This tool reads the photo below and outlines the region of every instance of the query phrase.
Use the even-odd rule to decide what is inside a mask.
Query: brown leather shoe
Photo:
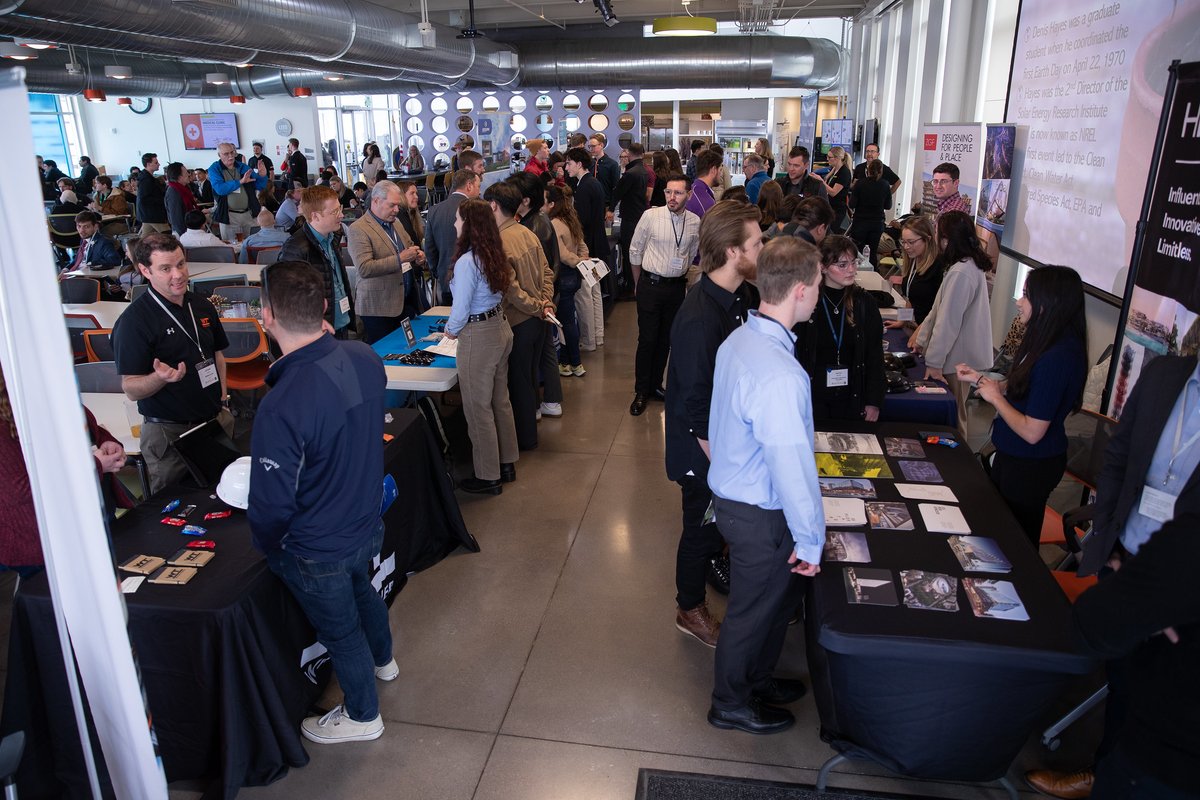
[[[677,609],[676,620],[676,627],[682,632],[694,637],[707,646],[715,648],[718,640],[720,624],[710,613],[705,602],[695,608],[688,611]]]
[[[1065,800],[1071,800],[1090,797],[1095,773],[1090,769],[1068,773],[1049,770],[1033,770],[1026,773],[1025,780],[1030,787],[1043,794]]]

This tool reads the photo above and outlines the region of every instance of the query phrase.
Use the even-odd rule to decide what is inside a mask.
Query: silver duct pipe
[[[712,36],[697,40],[678,38],[639,39],[567,40],[521,43],[521,86],[540,88],[577,89],[601,86],[653,89],[694,88],[793,88],[826,89],[836,85],[844,53],[836,43],[822,39],[775,36]]]
[[[234,0],[230,2],[172,2],[167,6],[154,0],[14,0],[0,10],[0,32],[8,32],[4,21],[10,16],[15,20],[65,23],[113,32],[151,35],[175,41],[289,55],[300,54],[317,62],[346,62],[396,70],[413,69],[457,80],[463,78],[500,85],[514,83],[517,73],[514,50],[487,40],[458,40],[454,29],[433,24],[434,43],[431,48],[420,48],[419,18],[378,6],[365,0]]]

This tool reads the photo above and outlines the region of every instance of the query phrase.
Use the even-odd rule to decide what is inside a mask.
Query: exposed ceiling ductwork
[[[420,18],[359,0],[178,0],[167,5],[158,0],[13,0],[0,10],[0,33],[20,26],[22,32],[13,35],[55,40],[49,26],[60,25],[100,29],[111,38],[100,46],[121,49],[114,41],[122,34],[148,35],[177,43],[238,49],[240,58],[229,63],[246,63],[245,54],[273,54],[305,58],[312,69],[320,70],[324,64],[359,64],[395,72],[406,71],[425,73],[425,78],[454,81],[465,79],[501,86],[513,84],[517,75],[516,51],[485,39],[458,40],[455,29],[431,24],[425,37],[418,28]],[[37,32],[41,23],[48,24],[46,33]],[[210,54],[208,60],[223,60]]]

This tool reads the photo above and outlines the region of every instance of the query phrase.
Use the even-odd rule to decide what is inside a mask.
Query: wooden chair
[[[85,330],[82,334],[87,360],[89,363],[115,361],[115,354],[111,339],[111,329],[98,329],[96,330]]]
[[[274,258],[271,260],[277,259],[281,246],[279,245],[267,247],[248,247],[248,257],[250,262],[256,264],[272,263],[263,259],[265,254],[270,251],[274,251]]]
[[[122,393],[121,382],[121,377],[116,368],[114,360],[76,364],[75,371],[80,393]]]
[[[439,202],[435,186],[436,175],[431,173],[426,176],[425,186],[426,196],[426,206],[430,207]]]
[[[206,246],[204,247],[185,248],[185,253],[188,261],[215,263],[236,263],[236,254],[233,248],[218,246]]]
[[[440,191],[440,197],[443,199],[448,198],[451,192],[451,188],[453,175],[453,171],[446,171],[442,177]]]
[[[263,266],[275,263],[278,259],[281,247],[270,248],[264,249],[255,254],[255,264]]]
[[[101,285],[99,279],[78,277],[65,279],[59,282],[61,302],[75,304],[85,304],[99,302],[101,298]]]
[[[83,362],[88,358],[83,336],[86,331],[103,329],[96,317],[90,314],[65,314],[64,316],[69,335],[73,353],[76,363]]]

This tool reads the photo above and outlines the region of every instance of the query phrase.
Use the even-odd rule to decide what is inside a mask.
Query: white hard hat
[[[229,505],[243,510],[247,508],[252,459],[248,456],[243,456],[234,461],[225,468],[215,491],[221,500]]]

